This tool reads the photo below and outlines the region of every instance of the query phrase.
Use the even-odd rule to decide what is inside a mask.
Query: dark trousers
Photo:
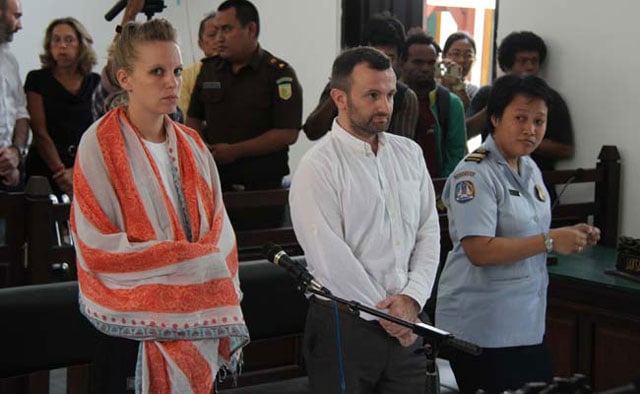
[[[499,348],[483,348],[480,356],[474,356],[458,353],[450,359],[450,363],[458,385],[460,393],[475,393],[479,388],[489,394],[500,393],[507,390],[516,390],[531,382],[542,382],[551,383],[553,379],[553,370],[550,352],[547,345],[544,343],[539,345]]]
[[[426,359],[424,355],[415,353],[422,341],[418,340],[411,346],[406,348],[401,346],[397,340],[389,335],[378,323],[364,320],[345,310],[339,310],[339,318],[346,393],[372,393],[397,394],[424,393],[425,387]],[[337,346],[335,311],[333,305],[322,303],[314,299],[309,304],[304,336],[303,351],[312,392],[319,394],[340,393],[340,377]]]

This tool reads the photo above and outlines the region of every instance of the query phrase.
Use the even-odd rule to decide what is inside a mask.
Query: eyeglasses
[[[58,36],[54,36],[51,41],[52,45],[65,45],[69,46],[74,44],[77,43],[77,39],[75,37],[71,36],[60,37]]]
[[[448,53],[447,53],[446,57],[451,58],[462,58],[465,60],[472,60],[475,58],[475,54],[471,52],[467,52],[463,53],[458,51],[452,51]]]

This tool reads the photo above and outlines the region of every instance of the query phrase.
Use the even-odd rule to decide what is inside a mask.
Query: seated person
[[[93,40],[83,25],[72,16],[53,20],[46,29],[44,44],[44,53],[40,55],[42,68],[28,73],[25,83],[25,89],[27,96],[27,104],[31,120],[31,127],[34,133],[33,146],[26,159],[26,176],[39,175],[48,177],[55,194],[72,194],[72,174],[76,150],[82,135],[93,121],[91,110],[91,100],[92,94],[99,82],[100,76],[90,71],[96,62],[96,55],[92,47]]]
[[[400,21],[390,15],[384,13],[375,16],[366,24],[361,44],[373,47],[383,52],[390,58],[394,69],[398,75],[398,60],[405,38],[404,27]],[[405,84],[398,80],[396,84],[396,93],[394,97],[394,107],[390,126],[388,132],[413,138],[418,118],[417,98],[414,92]],[[302,130],[310,140],[316,140],[322,137],[332,128],[333,119],[338,115],[338,109],[330,97],[330,84],[327,85],[321,95],[319,104],[306,120]]]

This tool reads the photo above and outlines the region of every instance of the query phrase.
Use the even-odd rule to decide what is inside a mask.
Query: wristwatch
[[[553,239],[550,237],[549,233],[543,233],[544,240],[544,244],[547,253],[551,253],[553,251],[554,245]]]

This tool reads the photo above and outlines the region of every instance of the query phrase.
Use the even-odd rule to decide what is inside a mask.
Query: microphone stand
[[[361,312],[365,312],[380,318],[411,329],[413,333],[423,338],[425,342],[423,347],[427,362],[427,367],[425,389],[425,394],[440,394],[440,389],[439,378],[437,372],[436,360],[440,347],[444,346],[454,348],[460,351],[474,355],[480,354],[481,349],[475,344],[458,339],[448,332],[426,324],[421,322],[417,323],[411,322],[363,305],[356,301],[343,299],[334,295],[326,288],[310,281],[299,278],[299,290],[324,297],[341,304],[347,306],[349,310],[357,316]]]

